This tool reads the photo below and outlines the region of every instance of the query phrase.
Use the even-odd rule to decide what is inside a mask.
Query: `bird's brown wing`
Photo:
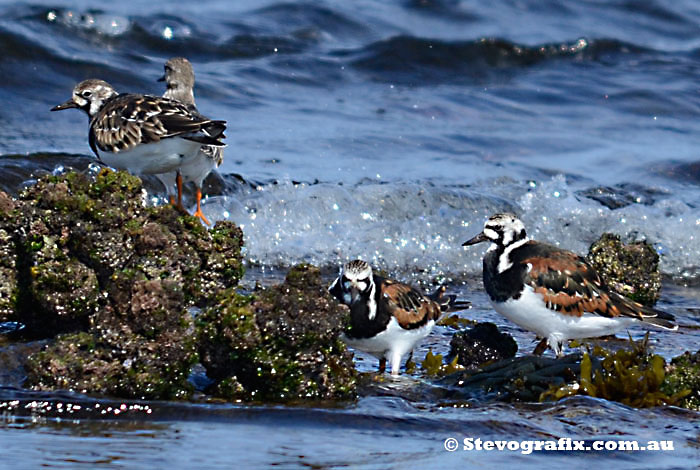
[[[545,256],[535,256],[522,260],[523,264],[529,265],[529,271],[525,280],[537,293],[541,294],[548,308],[567,315],[580,316],[587,312],[610,318],[619,317],[629,317],[644,321],[656,317],[674,319],[671,315],[642,305],[611,290],[594,269],[584,259],[569,251],[554,249]]]
[[[104,151],[117,152],[129,150],[140,144],[153,143],[169,137],[181,136],[188,139],[215,145],[223,145],[218,139],[223,137],[224,121],[213,121],[193,112],[184,104],[164,98],[145,95],[132,95],[126,94],[118,96],[107,103],[91,122],[91,127],[94,134],[94,143],[91,139],[91,146],[94,144]]]
[[[438,321],[442,310],[438,304],[408,285],[394,281],[389,280],[385,280],[380,287],[381,291],[381,297],[386,304],[387,309],[390,314],[394,316],[401,327],[405,329],[413,329],[421,327],[431,320]]]

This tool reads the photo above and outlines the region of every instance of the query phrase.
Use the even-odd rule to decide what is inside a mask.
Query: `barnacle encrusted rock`
[[[7,283],[0,294],[0,309],[4,318],[26,324],[25,334],[32,337],[55,338],[40,351],[32,355],[27,364],[27,385],[40,389],[70,389],[123,397],[154,399],[186,398],[193,391],[188,379],[191,367],[197,360],[193,320],[187,309],[191,307],[208,308],[215,293],[236,286],[243,273],[241,250],[243,237],[239,228],[228,222],[220,222],[210,230],[205,230],[195,218],[181,214],[169,206],[151,207],[146,206],[140,179],[127,173],[104,170],[95,176],[75,172],[44,177],[14,200],[0,195],[0,251],[12,255],[0,263],[0,274]]]
[[[221,221],[208,231],[195,218],[183,215],[168,206],[148,207],[140,180],[126,173],[104,170],[95,175],[76,173],[44,177],[15,199],[0,193],[0,254],[7,255],[0,262],[0,276],[5,283],[0,291],[0,318],[23,323],[28,337],[54,338],[30,356],[26,363],[27,385],[37,389],[68,389],[128,398],[157,399],[188,398],[194,391],[189,379],[192,366],[201,361],[213,383],[211,393],[230,399],[286,401],[304,399],[352,399],[355,395],[356,374],[351,355],[339,339],[349,312],[330,297],[316,267],[303,265],[291,270],[284,284],[255,292],[252,296],[243,296],[234,290],[243,273],[241,229],[231,223]],[[194,320],[190,308],[197,307],[203,312]]]
[[[603,278],[614,290],[640,303],[650,306],[654,304],[659,298],[661,286],[661,276],[659,268],[659,257],[652,245],[645,241],[623,244],[618,234],[604,233],[597,241],[592,244],[586,257],[587,261],[593,265]]]
[[[115,172],[104,169],[93,178],[88,174],[72,172],[57,176],[45,176],[6,205],[0,196],[0,212],[6,225],[12,222],[13,236],[4,236],[0,224],[0,250],[16,254],[0,262],[0,276],[9,279],[0,296],[0,311],[13,307],[13,317],[26,325],[28,334],[38,337],[49,337],[61,332],[88,330],[91,316],[104,308],[120,315],[136,314],[134,305],[158,301],[165,313],[178,315],[186,306],[205,307],[213,293],[236,285],[243,272],[241,256],[242,232],[233,223],[220,222],[209,232],[195,219],[181,214],[168,206],[147,208],[140,179],[125,172]],[[144,283],[163,280],[162,291],[144,289]]]
[[[209,377],[215,381],[211,392],[220,397],[235,400],[289,401],[307,399],[350,399],[355,396],[356,374],[351,355],[338,337],[348,322],[348,309],[334,301],[321,281],[319,268],[307,265],[299,265],[290,270],[283,284],[257,291],[251,296],[243,296],[232,290],[222,292],[217,298],[217,303],[198,317],[197,326],[201,360]]]
[[[193,388],[188,381],[189,372],[197,357],[193,337],[185,326],[187,313],[175,317],[183,324],[175,328],[164,329],[157,335],[150,338],[134,332],[129,324],[112,322],[113,328],[92,332],[71,333],[60,335],[44,349],[30,356],[27,365],[27,385],[43,390],[68,389],[81,392],[128,398],[149,399],[185,399],[191,395]]]

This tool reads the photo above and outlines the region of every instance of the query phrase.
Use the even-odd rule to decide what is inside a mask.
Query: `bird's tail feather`
[[[623,310],[623,314],[635,317],[645,323],[647,323],[666,329],[673,330],[677,330],[678,326],[675,322],[675,318],[672,314],[647,306],[641,304],[619,294],[613,291],[612,297],[616,297],[618,301],[618,305],[623,305],[627,308]]]
[[[442,285],[434,292],[428,296],[439,305],[442,312],[450,312],[464,310],[471,307],[471,302],[463,300],[458,300],[456,295],[445,295],[446,287]]]

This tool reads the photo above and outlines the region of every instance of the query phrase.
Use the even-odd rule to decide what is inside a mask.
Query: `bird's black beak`
[[[164,75],[156,80],[159,82],[164,82],[166,80],[166,76]]]
[[[49,111],[56,111],[63,110],[71,108],[78,108],[78,105],[74,102],[72,98],[61,104],[55,106]]]
[[[351,302],[354,304],[358,302],[361,298],[361,294],[360,290],[356,287],[352,286],[350,292],[351,290]]]
[[[463,243],[462,246],[468,246],[480,243],[482,242],[489,241],[488,237],[482,232],[477,235],[469,240]]]

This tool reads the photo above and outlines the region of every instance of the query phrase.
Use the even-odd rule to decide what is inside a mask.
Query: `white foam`
[[[410,183],[366,183],[354,186],[327,184],[294,184],[288,181],[264,186],[234,196],[211,198],[205,202],[204,212],[213,219],[230,219],[241,225],[246,236],[247,255],[252,263],[267,266],[286,266],[303,261],[321,265],[338,265],[359,257],[380,268],[429,278],[441,275],[455,277],[481,272],[481,260],[487,244],[463,248],[462,243],[481,231],[487,217],[496,211],[513,210],[520,215],[531,238],[556,244],[581,254],[605,231],[636,239],[646,238],[662,253],[661,271],[676,277],[695,277],[698,271],[697,262],[700,257],[700,220],[696,210],[671,195],[651,205],[634,204],[613,211],[592,200],[577,196],[564,178],[559,176],[540,183],[516,182],[506,179],[481,182],[467,188],[443,187]]]

